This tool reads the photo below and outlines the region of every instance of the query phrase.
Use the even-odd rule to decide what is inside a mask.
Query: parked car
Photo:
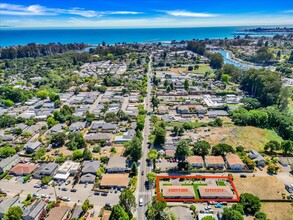
[[[100,195],[100,192],[94,192],[94,195]]]
[[[62,197],[61,199],[64,201],[69,202],[71,199],[68,197]]]
[[[38,184],[36,184],[35,183],[34,188],[40,188],[42,187]]]
[[[76,192],[78,190],[76,189],[71,189],[70,192]]]
[[[69,189],[65,188],[60,189],[63,191],[67,191]]]
[[[141,175],[144,175],[144,171],[143,172],[142,170]]]
[[[47,189],[48,187],[48,185],[42,185],[42,189]]]
[[[240,177],[242,178],[246,178],[248,176],[244,174],[241,174]]]
[[[47,198],[48,196],[44,194],[43,195],[42,193],[41,198]]]
[[[33,193],[32,196],[35,197],[39,197],[39,194],[35,193]]]

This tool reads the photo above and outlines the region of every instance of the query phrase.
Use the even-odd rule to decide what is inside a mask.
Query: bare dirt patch
[[[293,218],[293,208],[292,204],[288,203],[262,203],[262,207],[261,210],[268,215],[268,219],[273,220],[292,220]]]
[[[198,129],[199,133],[203,136],[207,133],[212,134],[207,137],[203,138],[207,141],[212,145],[215,145],[219,143],[224,143],[232,145],[234,148],[240,145],[246,148],[247,150],[252,149],[258,150],[262,150],[265,144],[271,140],[275,140],[281,142],[282,138],[277,135],[274,131],[265,129],[258,128],[250,126],[243,126],[243,127],[232,125],[226,125],[222,127],[211,127],[209,132],[204,132],[204,129]]]
[[[287,192],[284,187],[284,184],[274,176],[260,176],[252,177],[250,176],[246,178],[241,178],[238,176],[234,176],[234,182],[237,190],[239,194],[244,193],[249,193],[253,194],[257,196],[261,199],[282,199],[282,193],[285,193],[287,196]]]

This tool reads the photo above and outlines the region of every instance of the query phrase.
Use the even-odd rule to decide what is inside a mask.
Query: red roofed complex
[[[228,186],[198,186],[198,190],[200,197],[201,198],[205,199],[206,198],[211,198],[215,199],[219,198],[223,199],[224,198],[231,199],[235,196],[234,195],[230,187]]]
[[[195,198],[195,194],[193,186],[163,186],[162,189],[164,197],[165,198]]]

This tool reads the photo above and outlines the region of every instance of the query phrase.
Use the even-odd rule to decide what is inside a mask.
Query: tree
[[[84,215],[88,210],[88,209],[93,207],[92,203],[91,205],[89,199],[86,199],[82,205],[82,210]]]
[[[219,53],[211,53],[213,54],[209,54],[208,58],[210,59],[210,66],[214,69],[221,69],[223,65],[224,61],[223,56]]]
[[[92,158],[93,156],[91,151],[86,147],[85,146],[83,153],[83,159],[86,160],[92,160]]]
[[[5,214],[3,220],[21,220],[22,218],[23,211],[22,210],[19,206],[13,206],[9,208]]]
[[[181,160],[185,160],[187,156],[188,157],[191,154],[188,142],[183,140],[180,140],[177,145],[177,147],[175,153],[175,157],[181,159]]]
[[[289,140],[287,140],[283,142],[282,141],[281,148],[283,150],[284,154],[292,153],[293,151],[293,141]]]
[[[12,156],[16,154],[16,152],[15,148],[8,146],[3,146],[5,147],[0,147],[0,157],[2,158],[6,158]]]
[[[156,149],[151,149],[153,150],[149,151],[148,155],[148,159],[150,160],[154,160],[157,159],[158,153]]]
[[[135,176],[138,174],[138,170],[136,162],[133,162],[131,168],[131,173],[134,177]]]
[[[83,158],[83,153],[79,150],[74,150],[72,156],[74,161],[75,160],[79,160]]]
[[[152,172],[149,172],[147,175],[148,182],[152,184],[155,183],[156,178],[156,174]]]
[[[267,143],[266,144],[264,147],[265,152],[266,151],[270,149],[271,154],[274,150],[279,150],[281,147],[280,143],[276,141],[272,140]]]
[[[77,132],[73,132],[71,133],[70,133],[68,137],[70,141],[67,146],[69,150],[74,150],[84,148],[87,146],[86,142],[84,138],[81,133]]]
[[[184,83],[184,87],[186,91],[190,88],[189,87],[190,84],[188,79],[185,79]]]
[[[210,144],[206,141],[203,140],[203,141],[196,142],[194,145],[193,152],[195,155],[199,155],[203,156],[208,155],[211,148]]]
[[[53,127],[54,125],[58,124],[57,120],[56,122],[55,119],[51,116],[47,118],[47,124],[49,128]]]
[[[243,206],[245,214],[246,213],[251,214],[253,215],[260,210],[261,205],[260,200],[258,197],[248,193],[244,193],[240,195],[240,202]]]
[[[244,213],[244,208],[242,204],[238,203],[239,204],[233,204],[231,208],[234,210],[235,210],[239,212],[243,215]]]
[[[140,140],[137,136],[134,136],[131,142],[130,141],[130,146],[128,147],[127,152],[128,152],[130,156],[133,161],[137,161],[141,158],[142,154],[142,146],[141,146],[142,144]]]
[[[232,146],[227,144],[222,144],[223,143],[213,146],[212,151],[213,154],[216,155],[220,155],[224,156],[227,153],[233,153],[235,152]]]
[[[258,211],[260,212],[256,212],[255,215],[255,216],[254,220],[266,220],[267,219],[267,215],[265,213]]]
[[[239,211],[228,208],[224,208],[223,211],[222,219],[225,220],[243,220],[244,218],[243,216]]]
[[[129,220],[129,217],[126,211],[123,211],[125,210],[121,207],[122,206],[118,204],[113,206],[111,214],[109,220]]]
[[[60,100],[56,100],[55,102],[54,100],[54,108],[60,108],[61,106],[61,101]]]
[[[95,115],[90,113],[89,112],[88,110],[86,113],[86,120],[87,122],[91,122],[95,120]]]
[[[151,102],[153,110],[154,112],[154,109],[158,107],[159,103],[159,99],[155,96],[152,96]]]
[[[230,76],[227,74],[222,74],[221,79],[222,82],[226,84],[229,84],[230,80]]]
[[[14,105],[14,102],[12,100],[8,99],[4,100],[2,100],[2,102],[6,107],[10,107]]]
[[[51,136],[51,144],[55,146],[55,147],[59,147],[63,145],[64,145],[66,139],[66,135],[64,133],[60,132],[56,133]]]
[[[48,97],[49,93],[47,90],[39,90],[36,94],[37,97],[41,99],[46,99]]]
[[[120,201],[119,203],[122,208],[126,211],[130,219],[131,217],[132,219],[133,213],[136,207],[136,199],[132,192],[130,190],[126,189],[121,193],[119,197]]]
[[[156,197],[153,197],[152,202],[151,204],[148,204],[147,217],[148,220],[155,220],[153,219],[160,220],[165,220],[164,215],[164,211],[166,207],[167,209],[167,203],[164,201],[158,201]]]
[[[193,71],[194,67],[192,66],[188,66],[188,71]]]
[[[166,131],[165,127],[157,126],[155,129],[154,133],[155,133],[154,145],[156,146],[163,145],[165,143],[166,137]]]
[[[55,102],[56,100],[60,100],[60,99],[59,95],[54,92],[50,92],[52,93],[49,93],[49,97],[52,102]]]
[[[260,107],[261,105],[261,103],[255,98],[248,97],[244,98],[240,101],[243,103],[243,107],[247,109],[248,110],[256,109]]]

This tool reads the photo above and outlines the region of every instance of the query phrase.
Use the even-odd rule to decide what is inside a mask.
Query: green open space
[[[199,68],[197,70],[193,70],[192,73],[202,73],[205,74],[203,73],[208,72],[213,71],[209,65],[205,64],[199,64]]]
[[[226,186],[225,182],[223,181],[217,181],[217,185],[220,186]]]
[[[199,183],[201,184],[180,184],[183,186],[193,186],[196,198],[197,200],[199,198],[199,194],[197,188],[198,190],[198,186],[207,186],[207,184],[203,183]]]

